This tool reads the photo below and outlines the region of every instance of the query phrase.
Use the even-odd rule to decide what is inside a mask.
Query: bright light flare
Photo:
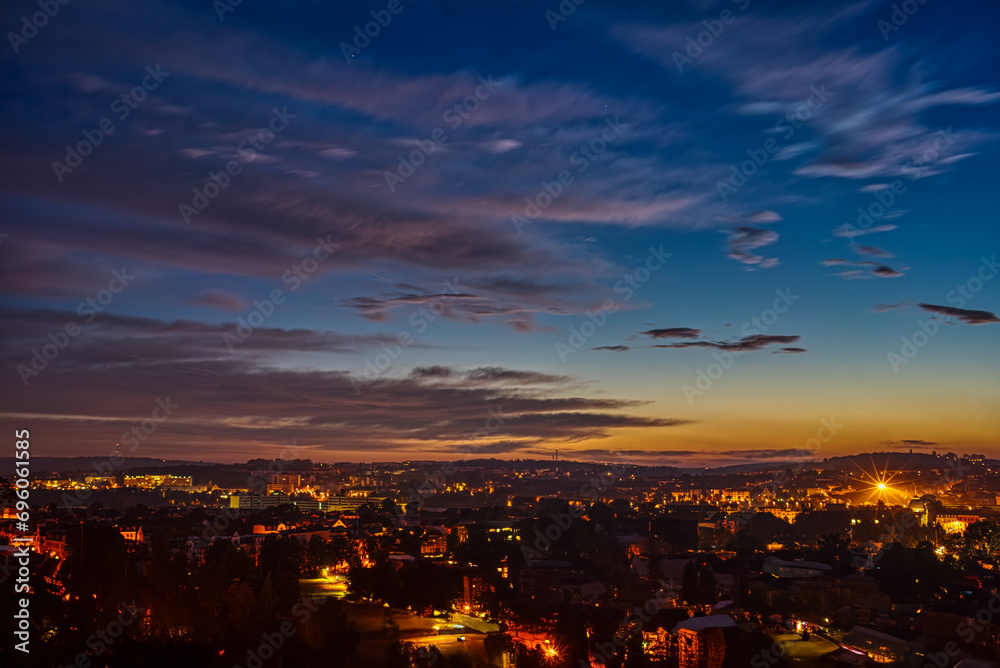
[[[893,488],[891,484],[893,479],[900,474],[900,471],[889,473],[887,466],[881,471],[879,471],[873,460],[871,473],[858,466],[863,477],[871,484],[870,494],[866,502],[870,503],[874,500],[882,500],[895,503],[904,500],[905,494],[903,491]]]

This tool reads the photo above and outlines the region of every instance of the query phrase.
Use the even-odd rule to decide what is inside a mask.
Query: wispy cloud
[[[925,303],[919,303],[918,306],[925,311],[931,312],[950,317],[953,317],[968,324],[987,324],[1000,322],[1000,318],[992,312],[981,310],[975,310]]]

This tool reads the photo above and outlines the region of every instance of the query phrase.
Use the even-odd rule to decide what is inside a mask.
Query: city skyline
[[[232,462],[279,457],[285,447],[315,461],[440,460],[474,457],[609,460],[623,451],[636,463],[689,467],[784,461],[808,449],[819,459],[874,450],[1000,454],[1000,376],[994,183],[998,154],[997,7],[982,3],[924,4],[895,17],[893,5],[863,1],[828,10],[746,0],[654,9],[643,3],[518,3],[512,8],[403,0],[334,9],[311,2],[279,7],[225,3],[65,5],[32,32],[33,5],[7,6],[3,114],[21,127],[3,142],[3,199],[8,215],[0,243],[6,405],[2,424],[32,430],[35,456],[133,456]]]

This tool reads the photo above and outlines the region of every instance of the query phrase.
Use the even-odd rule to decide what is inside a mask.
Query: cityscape
[[[244,0],[12,0],[3,5],[0,265],[0,607],[10,618],[0,641],[1,668],[1000,668],[1000,313],[996,179],[1000,169],[1000,4],[976,0],[857,0],[829,5],[773,0],[367,0],[345,3]]]
[[[5,508],[0,534],[8,543],[0,569],[4,581],[31,583],[39,665],[165,665],[185,660],[196,665],[411,666],[820,666],[989,664],[997,660],[1000,620],[993,620],[1000,555],[1000,461],[980,455],[880,452],[813,461],[806,453],[783,468],[743,466],[701,471],[631,464],[626,456],[602,464],[567,461],[471,459],[458,462],[316,463],[306,459],[253,460],[244,464],[119,460],[119,472],[67,470],[33,476],[31,532],[23,531],[16,508]],[[33,554],[30,575],[21,577],[17,549]],[[51,459],[44,466],[73,467],[73,459]],[[108,624],[87,636],[94,622]]]

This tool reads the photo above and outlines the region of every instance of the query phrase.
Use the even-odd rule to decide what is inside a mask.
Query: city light
[[[545,644],[541,645],[542,654],[547,661],[552,662],[559,658],[560,654],[559,650],[551,644],[551,640],[545,640]]]
[[[889,472],[887,463],[881,472],[872,460],[872,472],[867,471],[858,465],[862,475],[870,485],[867,490],[869,494],[864,503],[872,504],[881,501],[888,503],[900,503],[907,498],[906,492],[896,488],[891,484],[896,477],[900,475],[901,471]]]

